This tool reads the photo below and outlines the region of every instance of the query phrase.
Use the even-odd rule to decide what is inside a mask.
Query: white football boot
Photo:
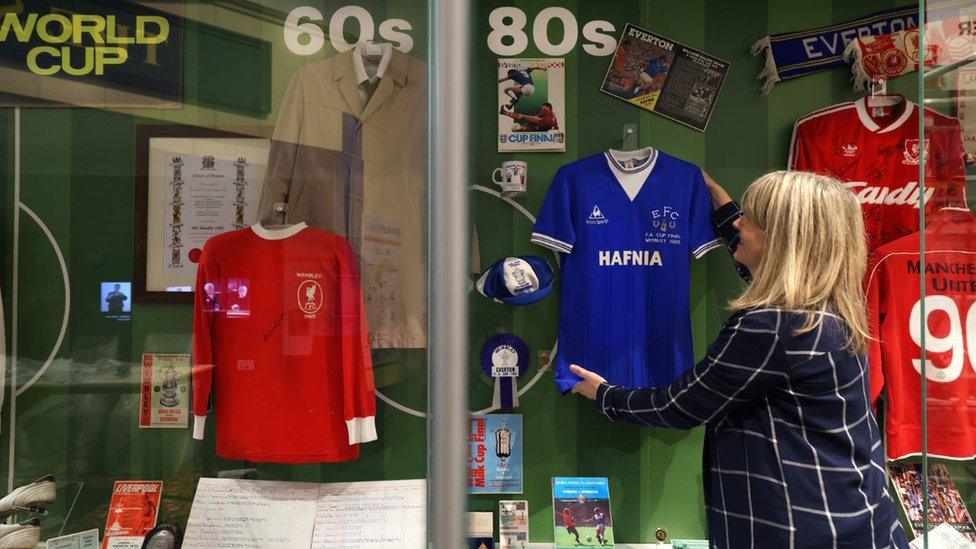
[[[48,475],[29,484],[20,487],[14,490],[0,500],[0,519],[21,512],[35,512],[42,511],[55,502],[56,498],[56,488],[54,476]],[[0,547],[4,547],[1,543]]]
[[[34,549],[39,542],[41,529],[39,519],[36,518],[16,524],[0,524],[0,549]]]

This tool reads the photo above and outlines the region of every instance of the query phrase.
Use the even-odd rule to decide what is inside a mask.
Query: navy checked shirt
[[[602,384],[595,399],[604,416],[644,425],[686,429],[706,425],[703,468],[710,543],[713,548],[795,549],[800,548],[908,548],[908,543],[887,490],[881,435],[870,406],[866,358],[846,348],[849,329],[839,317],[823,312],[818,329],[799,334],[807,319],[804,312],[769,308],[735,312],[728,320],[703,360],[667,387],[634,389]]]
[[[732,225],[742,214],[740,206],[736,202],[732,201],[714,210],[712,214],[712,221],[717,231],[725,242],[730,254],[734,253],[738,245],[740,237],[739,232]],[[738,273],[744,280],[751,281],[751,274],[746,266],[733,260]]]

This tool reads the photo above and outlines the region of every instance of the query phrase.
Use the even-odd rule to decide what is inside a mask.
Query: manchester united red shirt
[[[967,459],[976,458],[976,220],[966,208],[947,208],[935,212],[925,231],[926,243],[924,258],[920,252],[920,234],[916,232],[879,248],[869,272],[867,285],[869,321],[873,338],[869,358],[873,401],[886,388],[888,399],[886,423],[888,458],[893,459],[922,454],[922,373],[921,350],[923,330],[926,353],[924,376],[927,384],[928,452],[931,456]],[[924,319],[920,283],[925,278]]]
[[[206,242],[199,262],[194,310],[193,387],[194,438],[203,438],[205,418],[212,395],[217,422],[217,453],[224,458],[253,461],[294,463],[343,461],[358,458],[360,443],[376,440],[374,382],[357,261],[348,242],[333,234],[301,224],[273,232],[259,225],[215,236]]]

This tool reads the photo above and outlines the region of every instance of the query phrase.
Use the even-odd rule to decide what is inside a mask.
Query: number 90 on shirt
[[[970,367],[976,372],[976,302],[970,305],[963,318],[962,312],[956,302],[951,297],[940,295],[932,295],[924,298],[925,318],[922,318],[922,300],[916,301],[910,313],[909,330],[913,342],[920,347],[922,346],[921,329],[925,328],[925,350],[931,353],[951,353],[947,366],[938,366],[926,358],[925,365],[925,376],[928,380],[943,383],[955,381],[962,373],[964,362],[968,357]],[[928,318],[934,314],[943,315],[948,319],[948,333],[944,335],[933,334]],[[922,361],[918,359],[912,359],[914,368],[920,375]],[[944,322],[940,322],[938,333],[944,334]]]

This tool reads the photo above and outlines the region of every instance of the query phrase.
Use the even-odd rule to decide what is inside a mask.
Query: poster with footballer
[[[614,548],[613,528],[614,524],[611,516],[608,478],[602,477],[552,477],[555,549],[568,549],[582,546]]]
[[[706,128],[730,66],[728,62],[628,23],[625,28],[604,79],[600,91],[703,132]]]
[[[503,58],[498,60],[498,152],[564,152],[566,144],[565,115],[565,60],[560,58],[525,59],[521,58]]]

